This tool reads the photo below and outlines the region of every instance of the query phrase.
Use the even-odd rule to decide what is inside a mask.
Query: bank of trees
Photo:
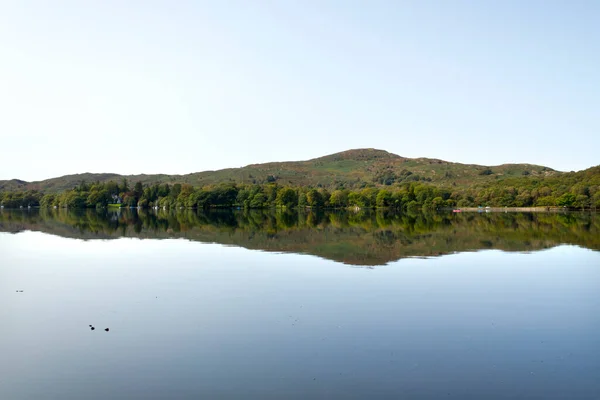
[[[450,207],[485,206],[508,207],[555,206],[574,208],[600,208],[600,167],[576,173],[566,174],[557,177],[541,178],[526,177],[500,180],[479,186],[460,186],[441,187],[425,182],[407,182],[400,184],[381,186],[369,186],[356,190],[280,186],[276,183],[242,185],[230,183],[196,188],[186,184],[161,184],[143,185],[140,181],[132,185],[125,179],[120,182],[90,183],[82,182],[71,190],[56,194],[31,191],[0,193],[0,204],[7,208],[32,207],[83,208],[102,208],[115,204],[129,207],[191,208],[238,207],[242,208],[297,207],[324,208],[393,208],[410,211],[429,210]]]
[[[554,206],[581,209],[600,208],[600,166],[581,171],[541,178],[526,176],[518,178],[503,179],[494,182],[473,187],[455,190],[452,197],[457,199],[457,206],[473,206],[482,205],[516,207],[545,206]]]
[[[1,205],[7,208],[34,207],[40,206],[40,202],[43,196],[43,194],[37,191],[30,191],[4,192],[5,193],[0,192],[0,205]]]

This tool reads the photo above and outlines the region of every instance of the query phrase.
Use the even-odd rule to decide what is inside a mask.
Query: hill
[[[258,183],[276,182],[282,185],[322,187],[332,189],[341,187],[350,188],[359,188],[368,185],[391,185],[395,183],[424,181],[437,185],[463,186],[525,176],[538,177],[556,176],[564,174],[547,167],[527,164],[505,164],[497,166],[488,166],[456,163],[427,158],[407,158],[381,150],[373,149],[354,149],[304,161],[275,162],[249,165],[244,167],[192,173],[184,175],[167,175],[163,174],[149,175],[121,175],[114,173],[86,173],[70,175],[34,182],[28,182],[16,179],[0,181],[0,191],[33,190],[55,193],[71,189],[82,181],[91,182],[120,181],[125,178],[131,183],[141,182],[145,185],[157,183],[186,183],[197,187],[225,183]]]

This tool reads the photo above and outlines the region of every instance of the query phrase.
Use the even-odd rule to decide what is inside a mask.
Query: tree
[[[565,193],[556,200],[556,204],[559,206],[569,207],[573,206],[576,200],[576,196],[574,194],[570,193]]]
[[[250,196],[250,192],[248,189],[244,188],[240,190],[239,189],[236,199],[236,203],[243,206],[247,207],[249,205],[245,204]]]
[[[318,208],[323,207],[324,203],[324,201],[323,197],[321,193],[315,189],[312,189],[307,192],[306,197],[307,203],[310,207],[314,208]]]
[[[554,206],[558,203],[556,203],[556,199],[552,196],[544,196],[546,197],[541,197],[536,200],[535,205],[540,206]]]
[[[413,213],[418,211],[419,209],[419,205],[416,201],[412,200],[406,204],[406,211],[409,212]]]
[[[235,185],[227,184],[222,184],[213,190],[213,196],[211,196],[212,201],[214,205],[229,207],[233,205],[236,201],[238,194],[238,190]]]
[[[260,192],[259,192],[254,195],[249,204],[250,208],[260,208],[264,207],[267,200],[267,199],[264,193]]]
[[[590,205],[589,197],[587,195],[579,194],[581,195],[577,195],[573,205],[578,208],[584,209],[589,207]]]
[[[431,207],[436,210],[446,205],[446,201],[440,196],[436,197],[431,201]]]
[[[160,197],[166,197],[169,195],[170,191],[170,186],[167,184],[163,184],[159,186],[158,189],[157,195]]]
[[[181,191],[182,185],[178,183],[176,184],[174,184],[171,189],[169,195],[171,198],[176,199]]]
[[[189,184],[185,184],[181,186],[181,189],[178,196],[177,197],[176,201],[178,206],[181,207],[186,207],[188,202],[188,199],[190,196],[194,191],[193,187]]]
[[[83,194],[77,191],[71,191],[66,193],[66,194],[61,205],[68,208],[86,208],[86,203],[87,197]]]
[[[333,207],[337,208],[346,207],[348,204],[348,196],[346,191],[340,190],[334,190],[330,196],[329,201],[330,206]]]
[[[302,192],[298,195],[298,206],[301,207],[305,207],[308,205],[307,198],[306,194]]]
[[[269,206],[271,205],[275,205],[279,187],[278,186],[277,184],[269,184],[264,186],[264,193],[267,198],[267,202]]]
[[[330,193],[327,189],[323,188],[318,190],[321,194],[323,202],[323,206],[325,207],[329,207],[330,206],[329,202],[331,194]]]
[[[116,182],[112,181],[110,181],[104,184],[104,189],[107,190],[107,191],[110,196],[114,195],[118,195],[120,193],[119,186]]]
[[[121,185],[119,188],[119,193],[125,193],[129,191],[129,189],[128,182],[126,178],[123,178],[122,181]]]
[[[515,199],[515,205],[519,207],[527,207],[532,205],[533,203],[533,199],[529,191],[527,190],[523,190]]]
[[[348,196],[348,205],[358,207],[365,207],[365,202],[364,198],[361,193],[354,192],[350,192]]]
[[[365,188],[360,192],[364,203],[364,207],[375,207],[376,205],[376,201],[378,193],[378,190],[374,188]]]
[[[138,181],[134,186],[134,191],[133,191],[136,202],[142,197],[143,193],[143,187],[142,183]]]
[[[86,204],[89,207],[106,207],[109,203],[111,198],[107,190],[104,189],[100,190],[94,190],[90,192],[87,197]]]
[[[376,206],[379,207],[387,207],[391,205],[392,201],[392,195],[390,191],[386,190],[380,190],[376,198]]]
[[[298,203],[298,199],[296,191],[289,187],[287,187],[280,190],[277,195],[276,204],[288,208],[292,208]]]
[[[55,204],[56,199],[56,195],[52,194],[45,194],[40,201],[40,207],[47,208],[53,207]]]
[[[596,193],[592,199],[591,204],[592,202],[592,207],[594,207],[596,209],[600,208],[600,191]]]

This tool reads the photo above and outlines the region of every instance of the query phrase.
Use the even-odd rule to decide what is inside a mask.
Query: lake
[[[381,212],[190,211],[0,210],[0,399],[29,399],[362,399],[367,398],[448,399],[600,399],[600,215],[587,213],[549,214],[475,213],[449,214],[400,214]]]

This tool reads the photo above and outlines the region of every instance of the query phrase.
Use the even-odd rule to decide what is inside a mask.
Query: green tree
[[[55,206],[56,204],[55,203],[57,196],[53,194],[45,194],[40,201],[40,207],[45,208],[50,208]]]
[[[380,190],[376,198],[376,206],[379,207],[389,207],[392,203],[392,194],[390,191],[386,190]]]
[[[287,208],[291,208],[298,204],[298,198],[297,194],[295,190],[289,187],[285,187],[279,191],[277,195],[276,204]]]
[[[446,201],[440,196],[438,196],[433,199],[431,203],[431,207],[436,210],[442,207],[446,206]]]
[[[565,193],[557,199],[556,202],[557,205],[560,206],[570,207],[574,205],[576,200],[576,196],[574,194],[570,193]]]
[[[324,200],[322,195],[319,191],[315,189],[312,189],[307,192],[306,197],[307,203],[310,207],[315,208],[319,208],[324,206]]]
[[[129,191],[129,187],[128,182],[126,178],[123,178],[121,184],[119,188],[119,193],[125,193]]]
[[[250,209],[251,208],[264,208],[267,201],[267,198],[264,193],[260,192],[257,192],[252,198],[249,204]]]
[[[90,191],[87,197],[86,202],[87,207],[105,207],[109,204],[110,200],[110,196],[107,190],[103,189],[98,190],[98,188],[93,189],[95,190]]]
[[[577,195],[573,205],[574,206],[578,208],[584,209],[590,207],[590,200],[588,196],[586,195],[581,194]]]
[[[158,186],[157,196],[161,197],[165,197],[169,196],[170,192],[170,188],[169,184],[163,184]]]
[[[194,188],[190,185],[188,184],[184,184],[182,185],[181,186],[181,190],[180,190],[176,200],[176,203],[178,207],[186,207],[188,202],[188,199],[193,192],[194,192]]]
[[[329,203],[331,207],[339,208],[346,207],[348,204],[348,195],[346,191],[340,190],[336,190],[331,193],[329,200]]]
[[[143,194],[143,187],[142,183],[138,181],[134,186],[134,190],[133,192],[136,202],[140,200]]]
[[[377,189],[373,188],[365,188],[360,192],[362,200],[363,200],[363,207],[374,207],[376,206],[376,202],[377,196],[379,191]]]
[[[305,207],[308,205],[306,193],[302,192],[298,194],[298,206],[301,207]]]
[[[182,188],[182,185],[178,183],[176,184],[174,184],[171,189],[169,195],[172,199],[176,199],[180,193]]]

